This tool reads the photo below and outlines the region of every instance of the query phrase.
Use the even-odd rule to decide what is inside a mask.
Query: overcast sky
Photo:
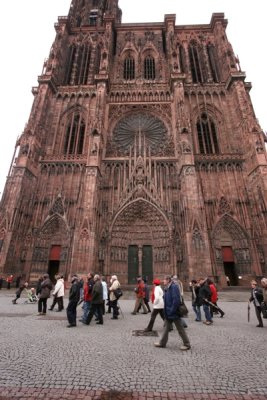
[[[0,165],[0,192],[2,192],[11,162],[17,137],[21,134],[28,119],[33,99],[31,92],[32,86],[37,86],[37,76],[41,74],[44,59],[48,56],[50,48],[55,37],[54,24],[59,16],[67,15],[71,0],[10,0],[1,2],[1,22],[0,26],[1,48],[1,61],[0,65],[1,89]],[[266,69],[267,71],[266,22],[265,0],[257,0],[253,2],[247,0],[187,0],[183,2],[179,0],[120,0],[119,3],[123,13],[122,22],[162,22],[165,14],[176,14],[176,25],[193,24],[205,24],[210,22],[212,12],[223,12],[228,20],[227,36],[232,44],[234,52],[239,57],[242,70],[247,73],[247,81],[252,82],[253,86],[250,92],[256,115],[263,130],[267,131],[267,110],[265,98],[267,91]]]

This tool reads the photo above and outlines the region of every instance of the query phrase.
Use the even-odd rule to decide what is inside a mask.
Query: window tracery
[[[83,85],[87,84],[91,55],[91,49],[89,43],[81,46],[74,45],[70,46],[69,51],[66,71],[65,78],[65,85]]]
[[[124,72],[123,76],[125,80],[131,80],[135,79],[135,61],[133,57],[129,56],[130,57],[125,58],[124,63]]]
[[[67,126],[65,137],[63,153],[66,154],[82,154],[83,152],[84,141],[85,135],[85,124],[80,114],[73,114],[73,115]]]
[[[135,113],[137,114],[128,115],[121,119],[117,124],[114,130],[112,140],[107,149],[107,156],[114,155],[121,156],[130,154],[130,148],[134,149],[135,148],[142,153],[143,153],[145,147],[150,149],[151,155],[166,155],[173,151],[173,142],[171,147],[170,140],[171,140],[168,136],[167,129],[162,121],[158,118],[150,114],[140,113]]]
[[[153,57],[149,55],[149,56],[146,57],[144,61],[144,79],[149,80],[154,80],[156,76],[155,69],[155,61]]]
[[[199,150],[201,154],[217,154],[219,153],[219,149],[215,124],[212,119],[208,116],[208,114],[204,112],[199,119],[197,123],[198,142],[199,146]]]
[[[199,46],[196,41],[191,41],[189,47],[189,54],[190,64],[192,79],[194,83],[203,83],[204,81],[202,72],[201,68],[200,55],[200,50]]]

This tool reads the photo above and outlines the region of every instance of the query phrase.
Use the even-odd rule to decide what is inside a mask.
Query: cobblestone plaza
[[[120,300],[122,313],[119,320],[111,320],[110,314],[105,314],[103,326],[96,325],[93,320],[90,326],[85,326],[78,322],[77,328],[66,329],[67,322],[65,313],[50,312],[45,316],[37,316],[37,304],[25,304],[25,298],[21,298],[15,307],[11,302],[15,291],[1,290],[0,295],[0,313],[1,317],[0,332],[0,399],[96,399],[262,399],[267,399],[266,320],[264,329],[255,328],[257,323],[254,310],[252,305],[250,323],[247,320],[247,292],[222,294],[220,304],[226,314],[224,318],[214,317],[214,326],[208,326],[195,322],[193,313],[190,308],[187,331],[192,345],[191,351],[183,352],[179,350],[180,339],[176,331],[171,332],[166,349],[155,348],[153,344],[159,338],[148,336],[135,336],[133,331],[145,329],[150,315],[131,315],[134,300]],[[162,321],[158,318],[154,327],[159,336],[162,331]],[[83,312],[78,306],[78,316]]]

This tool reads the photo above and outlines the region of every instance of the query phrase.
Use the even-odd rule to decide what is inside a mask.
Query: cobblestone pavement
[[[89,327],[78,323],[77,328],[67,329],[66,314],[48,311],[47,316],[37,316],[37,304],[24,304],[25,298],[21,298],[16,306],[11,303],[15,291],[1,290],[0,298],[0,399],[80,399],[107,400],[111,399],[136,400],[188,399],[199,400],[256,400],[267,399],[267,360],[266,356],[267,340],[267,320],[264,320],[265,328],[256,328],[257,323],[253,306],[251,308],[251,322],[247,323],[247,302],[248,294],[238,293],[221,296],[220,306],[225,312],[225,318],[214,317],[214,323],[211,327],[195,321],[192,311],[189,315],[187,332],[193,348],[186,352],[179,351],[180,339],[175,330],[170,333],[169,340],[166,348],[157,348],[152,345],[159,338],[148,336],[133,336],[133,330],[143,330],[148,322],[149,315],[132,315],[134,300],[120,300],[122,313],[119,320],[110,320],[110,313],[104,316],[104,326],[96,325],[93,320]],[[154,328],[160,336],[162,330],[162,322],[159,317],[156,321]],[[82,314],[81,306],[78,306],[78,316]],[[189,300],[187,304],[190,309]]]

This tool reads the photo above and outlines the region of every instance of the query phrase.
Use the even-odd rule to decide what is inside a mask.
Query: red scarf
[[[155,292],[155,287],[153,286],[151,294],[151,299],[153,305],[155,298],[154,290]]]

